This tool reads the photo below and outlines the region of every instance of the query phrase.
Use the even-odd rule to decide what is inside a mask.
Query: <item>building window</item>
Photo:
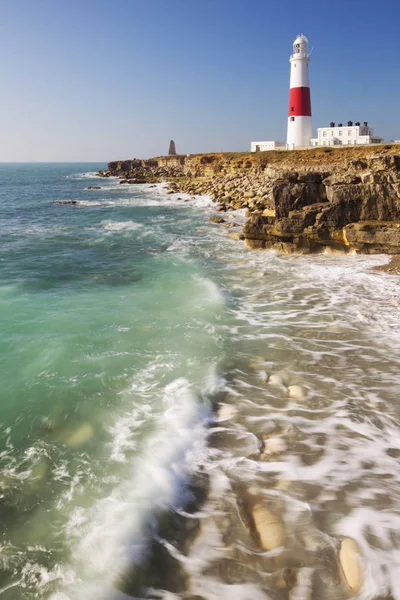
[[[331,132],[331,136],[334,136],[334,132],[333,129]]]
[[[348,140],[348,144],[352,145],[350,144],[352,144],[352,140]]]
[[[348,135],[351,136],[352,135],[352,131],[350,128],[348,131]]]
[[[326,131],[323,131],[323,136],[326,137]]]
[[[342,132],[340,129],[339,131],[339,135],[341,138],[342,134]]]
[[[291,121],[295,121],[295,117],[290,117],[290,121],[293,122]]]

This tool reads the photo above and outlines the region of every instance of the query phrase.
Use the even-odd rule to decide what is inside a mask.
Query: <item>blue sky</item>
[[[310,66],[313,127],[326,126],[330,121],[367,120],[378,134],[388,139],[400,139],[400,76],[399,45],[400,1],[396,0],[246,0],[0,0],[1,13],[0,26],[1,83],[0,104],[0,161],[107,161],[121,158],[154,156],[167,152],[169,140],[173,138],[180,153],[247,150],[252,139],[285,139],[291,45],[298,32],[305,33],[314,49]]]

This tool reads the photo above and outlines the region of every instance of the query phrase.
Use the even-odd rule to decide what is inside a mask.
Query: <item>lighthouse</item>
[[[309,73],[309,66],[310,58],[308,52],[308,39],[301,33],[295,40],[293,44],[293,53],[290,58],[291,67],[290,78],[290,92],[288,118],[287,141],[287,146],[289,150],[299,146],[309,146],[312,135],[311,108]]]

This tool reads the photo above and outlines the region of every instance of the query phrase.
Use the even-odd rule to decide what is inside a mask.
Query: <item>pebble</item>
[[[228,404],[224,404],[219,407],[216,419],[217,422],[221,422],[229,420],[237,414],[237,409],[233,406]]]
[[[264,441],[264,447],[262,452],[266,455],[273,455],[278,454],[285,451],[287,447],[286,443],[281,437],[277,436],[272,436]]]
[[[280,386],[284,386],[284,382],[281,376],[276,374],[272,374],[268,379],[268,383],[272,385]]]
[[[260,543],[263,549],[269,551],[274,550],[284,545],[284,538],[285,532],[283,523],[280,518],[275,515],[268,509],[260,503],[256,503],[253,508],[252,515],[255,527],[260,539]]]
[[[352,595],[356,594],[361,590],[363,579],[363,574],[361,554],[357,542],[351,538],[344,538],[341,544],[339,554],[339,561],[345,582],[350,590]]]
[[[295,399],[302,400],[307,396],[307,392],[306,391],[302,386],[298,385],[292,385],[288,387],[288,392],[290,397]]]

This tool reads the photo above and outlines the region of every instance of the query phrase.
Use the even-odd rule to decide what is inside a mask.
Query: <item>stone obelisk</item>
[[[169,146],[169,150],[168,154],[171,155],[177,155],[176,148],[174,140],[171,140]]]

